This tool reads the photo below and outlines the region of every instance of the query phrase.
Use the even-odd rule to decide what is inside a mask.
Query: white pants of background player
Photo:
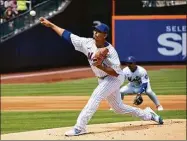
[[[130,114],[134,116],[140,117],[143,120],[151,120],[152,115],[148,112],[135,107],[130,106],[123,104],[123,102],[121,99],[120,90],[120,86],[123,84],[124,80],[124,76],[122,75],[117,76],[119,77],[114,77],[110,76],[106,77],[103,79],[99,79],[98,81],[99,83],[95,90],[93,92],[88,102],[79,115],[75,128],[82,130],[86,129],[86,125],[98,108],[101,101],[105,99],[108,101],[109,105],[113,108],[114,112],[121,114]]]
[[[137,94],[139,91],[141,87],[133,87],[129,82],[127,85],[123,86],[120,90],[121,96],[123,100],[125,94]],[[160,103],[156,95],[152,90],[151,87],[150,82],[148,82],[146,91],[145,92],[154,103],[157,107],[158,105],[159,107]]]

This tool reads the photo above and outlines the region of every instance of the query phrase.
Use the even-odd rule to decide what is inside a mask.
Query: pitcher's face
[[[100,41],[105,40],[105,39],[107,35],[108,34],[98,31],[99,30],[94,30],[93,33],[93,37],[96,41]]]

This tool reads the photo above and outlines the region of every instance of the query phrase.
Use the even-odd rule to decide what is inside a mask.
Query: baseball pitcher
[[[79,115],[76,123],[73,129],[66,132],[65,133],[66,136],[74,136],[84,134],[86,133],[86,126],[89,121],[99,106],[100,102],[104,99],[106,99],[115,112],[121,114],[130,114],[139,117],[143,120],[153,120],[159,124],[163,124],[163,121],[161,117],[155,113],[152,109],[148,107],[144,110],[134,107],[123,104],[120,93],[120,87],[124,81],[124,77],[123,72],[120,67],[120,63],[118,55],[114,47],[109,43],[106,40],[109,31],[109,27],[105,24],[101,23],[101,24],[96,26],[93,31],[93,38],[88,38],[80,37],[64,29],[57,26],[44,18],[40,18],[40,22],[47,27],[49,27],[55,31],[58,35],[67,41],[74,46],[75,50],[79,51],[83,53],[87,56],[90,65],[95,75],[98,79],[98,86],[96,87],[87,103]]]

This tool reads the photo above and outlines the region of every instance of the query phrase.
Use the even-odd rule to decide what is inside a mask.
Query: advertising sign
[[[178,61],[182,62],[186,60],[186,39],[187,41],[186,32],[186,16],[180,15],[176,16],[113,16],[113,43],[119,55],[121,61],[125,61],[126,57],[132,55],[136,57],[138,61],[174,61]]]

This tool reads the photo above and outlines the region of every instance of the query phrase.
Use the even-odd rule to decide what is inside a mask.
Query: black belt
[[[105,75],[107,76],[99,77],[97,78],[102,79],[103,79],[107,77],[108,76],[110,75]]]

